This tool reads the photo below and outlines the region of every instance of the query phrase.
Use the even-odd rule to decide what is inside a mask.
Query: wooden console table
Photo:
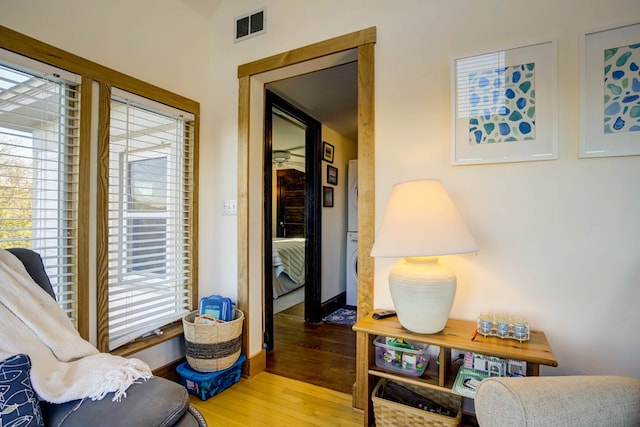
[[[450,392],[454,382],[458,367],[452,366],[451,350],[466,351],[509,359],[527,361],[527,375],[538,376],[540,365],[559,366],[544,333],[540,331],[531,331],[530,340],[522,343],[517,340],[483,336],[479,334],[472,340],[473,334],[476,328],[476,322],[463,320],[449,319],[444,330],[435,334],[417,334],[409,331],[401,326],[396,317],[379,320],[373,320],[371,313],[355,324],[353,330],[365,334],[367,342],[363,354],[368,366],[368,374],[364,376],[364,385],[358,389],[367,395],[361,396],[362,402],[366,402],[364,421],[365,426],[373,425],[373,409],[371,394],[379,377]],[[372,341],[378,336],[392,337],[439,347],[439,355],[432,358],[425,373],[420,377],[405,376],[378,368],[375,363],[375,349]]]

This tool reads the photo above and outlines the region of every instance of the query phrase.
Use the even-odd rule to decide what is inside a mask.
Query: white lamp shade
[[[372,257],[413,257],[446,255],[473,252],[478,251],[478,246],[448,194],[439,180],[417,180],[394,185],[371,253]]]

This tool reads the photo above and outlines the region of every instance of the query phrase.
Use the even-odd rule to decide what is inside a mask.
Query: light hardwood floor
[[[250,379],[243,378],[229,388],[205,401],[201,401],[198,397],[191,396],[191,403],[202,413],[210,427],[221,426],[363,426],[363,413],[352,409],[352,396],[347,394],[265,372],[262,372]]]

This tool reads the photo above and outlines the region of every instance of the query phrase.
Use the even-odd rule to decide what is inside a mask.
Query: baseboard
[[[243,377],[251,377],[258,374],[266,369],[266,357],[267,353],[264,349],[252,357],[248,358],[243,369]]]
[[[334,297],[322,303],[321,308],[321,315],[323,318],[337,310],[344,307],[346,304],[346,292],[342,292]]]
[[[176,369],[178,365],[186,360],[184,357],[154,370],[152,372],[154,376],[162,377],[169,380],[180,383],[181,381],[180,375],[177,373]]]

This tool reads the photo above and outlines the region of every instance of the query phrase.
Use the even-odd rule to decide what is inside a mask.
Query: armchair
[[[153,377],[146,381],[131,385],[127,390],[127,397],[118,402],[113,402],[109,396],[101,400],[94,401],[87,399],[83,401],[73,401],[60,404],[41,402],[41,408],[45,426],[126,426],[137,427],[141,426],[184,427],[206,427],[206,422],[200,413],[191,406],[187,391],[180,385],[160,377]],[[35,251],[23,248],[7,249],[24,264],[28,273],[40,287],[55,299],[55,295],[41,258]]]
[[[602,426],[613,427],[640,426],[640,379],[615,376],[555,376],[553,377],[528,377],[524,378],[508,377],[501,378],[495,377],[483,380],[476,391],[475,402],[476,417],[481,427],[546,426]]]

